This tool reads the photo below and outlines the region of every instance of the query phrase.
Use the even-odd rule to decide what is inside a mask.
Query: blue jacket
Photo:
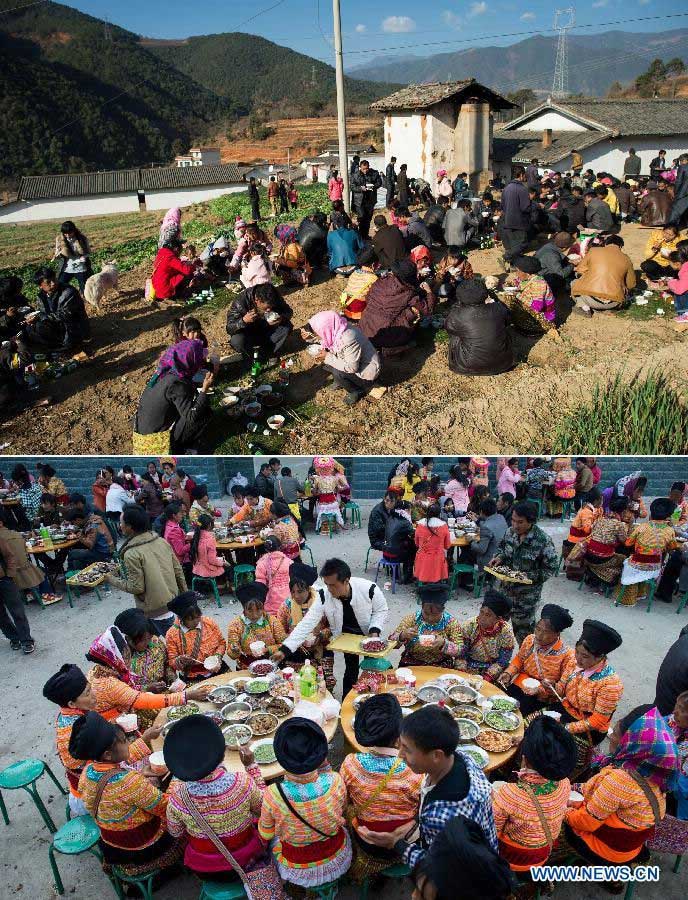
[[[327,245],[329,256],[329,268],[331,272],[340,267],[355,265],[358,254],[363,247],[363,242],[358,232],[352,229],[337,229],[328,233],[327,240]]]
[[[501,226],[508,229],[527,230],[530,225],[531,202],[527,185],[519,180],[513,180],[505,187],[501,198],[502,214],[500,222]]]

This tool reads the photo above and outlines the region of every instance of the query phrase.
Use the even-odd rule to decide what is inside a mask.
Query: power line
[[[42,5],[49,0],[34,0],[34,2],[11,8],[5,9],[0,10],[0,14],[4,14],[15,11],[19,11],[28,8],[38,5]]]

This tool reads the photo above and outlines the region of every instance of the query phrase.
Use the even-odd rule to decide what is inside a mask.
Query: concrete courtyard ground
[[[91,639],[111,624],[116,614],[131,605],[130,596],[111,590],[100,604],[94,594],[85,594],[71,611],[66,601],[44,611],[31,604],[28,613],[37,648],[33,657],[11,652],[5,639],[0,639],[0,683],[4,689],[0,715],[0,768],[19,758],[34,756],[48,761],[61,779],[63,771],[54,749],[55,708],[41,697],[43,682],[66,661],[88,666],[83,656]],[[562,604],[571,610],[576,622],[566,637],[574,642],[585,617],[600,618],[619,630],[625,642],[611,657],[626,686],[619,713],[654,698],[656,672],[662,659],[688,619],[675,616],[676,608],[659,602],[648,616],[642,608],[614,608],[612,602],[559,576],[546,584],[542,599]],[[55,896],[48,860],[49,836],[28,796],[22,792],[3,794],[11,820],[10,827],[0,826],[0,898],[16,897],[46,900]],[[363,501],[363,529],[339,534],[331,540],[308,532],[308,540],[318,564],[334,554],[348,561],[355,576],[362,576],[368,542],[365,528],[372,502]],[[92,856],[75,858],[57,857],[67,895],[79,900],[101,897],[108,900],[115,894]],[[686,897],[686,875],[671,873],[672,858],[655,854],[652,861],[662,866],[659,884],[637,885],[635,900],[678,900]],[[200,888],[196,879],[185,875],[155,893],[162,900],[197,899]],[[415,597],[411,589],[401,586],[394,597],[389,593],[389,629],[415,606]],[[64,801],[47,777],[39,780],[39,791],[58,826],[64,823]],[[568,900],[606,897],[600,886],[574,884],[557,886],[555,896]],[[400,900],[411,897],[409,881],[385,881],[376,893],[380,900]],[[475,614],[480,604],[462,591],[458,600],[452,600],[448,609],[461,620]],[[221,610],[208,601],[204,612],[213,616],[224,631],[239,606],[226,599]],[[566,526],[545,521],[543,526],[558,547],[566,533]],[[345,751],[340,731],[331,746],[331,759],[336,767]],[[352,886],[343,886],[339,895],[344,900],[354,900],[358,894]],[[343,666],[339,658],[337,666],[340,683]]]

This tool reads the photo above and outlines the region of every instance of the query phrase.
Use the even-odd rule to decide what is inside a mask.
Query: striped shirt
[[[477,622],[477,616],[464,622],[460,625],[463,645],[456,664],[458,668],[466,667],[470,670],[478,672],[488,681],[495,681],[502,673],[510,662],[515,645],[515,639],[511,623],[503,620],[495,634],[489,634],[480,629]]]
[[[578,512],[572,522],[568,537],[569,543],[577,543],[583,540],[591,534],[595,522],[604,515],[602,508],[596,509],[590,504],[585,503]]]
[[[589,676],[578,669],[574,656],[564,667],[561,680],[556,685],[556,692],[564,698],[564,708],[577,720],[565,726],[573,734],[583,734],[590,731],[606,732],[623,693],[623,683],[612,667],[604,659]]]
[[[221,765],[207,777],[198,781],[185,783],[191,798],[206,822],[220,838],[231,838],[242,832],[252,824],[252,817],[257,817],[260,812],[265,785],[258,764],[253,764],[244,772],[229,772]],[[174,778],[170,785],[167,812],[168,830],[173,836],[180,837],[185,833],[195,838],[206,840],[206,834],[197,825],[180,794],[181,782]]]
[[[160,709],[184,704],[186,700],[185,692],[158,694],[137,691],[118,678],[108,669],[97,664],[87,674],[87,678],[95,692],[97,700],[96,711],[108,720],[112,720],[124,713],[140,709],[147,710]]]
[[[423,777],[412,772],[403,760],[396,756],[386,756],[368,752],[346,755],[340,767],[340,774],[345,783],[349,799],[354,808],[356,817],[370,828],[374,822],[384,823],[391,820],[401,823],[408,822],[414,819],[418,810],[421,784]],[[380,792],[371,800],[371,796],[380,783],[396,764],[394,772]]]
[[[569,779],[553,782],[534,774],[527,774],[518,783],[504,783],[494,792],[492,797],[495,822],[498,836],[517,846],[529,848],[540,848],[548,846],[548,841],[532,798],[523,785],[527,784],[533,789],[551,833],[552,840],[556,841],[566,814],[571,787]]]

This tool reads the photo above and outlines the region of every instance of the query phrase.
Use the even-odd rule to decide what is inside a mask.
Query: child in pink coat
[[[280,549],[281,545],[279,539],[273,535],[265,540],[264,546],[266,551],[258,560],[256,566],[256,581],[267,586],[268,591],[264,605],[265,612],[270,615],[276,615],[284,600],[290,597],[289,574],[292,562]]]
[[[688,323],[688,247],[680,247],[677,252],[678,254],[678,260],[681,264],[677,278],[668,279],[667,284],[668,289],[674,294],[674,302],[677,315],[674,321],[683,324]]]
[[[502,471],[499,477],[497,488],[498,494],[509,493],[515,497],[516,493],[515,484],[521,480],[521,474],[519,468],[518,459],[514,457],[508,460],[507,464]]]
[[[190,548],[190,560],[193,565],[193,574],[199,577],[221,579],[226,575],[225,568],[228,564],[217,552],[216,540],[213,533],[213,517],[207,514],[201,514],[198,518]]]
[[[343,199],[343,179],[339,176],[337,171],[334,171],[328,182],[328,196],[331,202]]]
[[[451,478],[447,483],[444,489],[444,498],[453,500],[456,516],[463,516],[468,509],[469,501],[469,479],[467,475],[463,473],[460,465],[454,465],[450,471]]]

